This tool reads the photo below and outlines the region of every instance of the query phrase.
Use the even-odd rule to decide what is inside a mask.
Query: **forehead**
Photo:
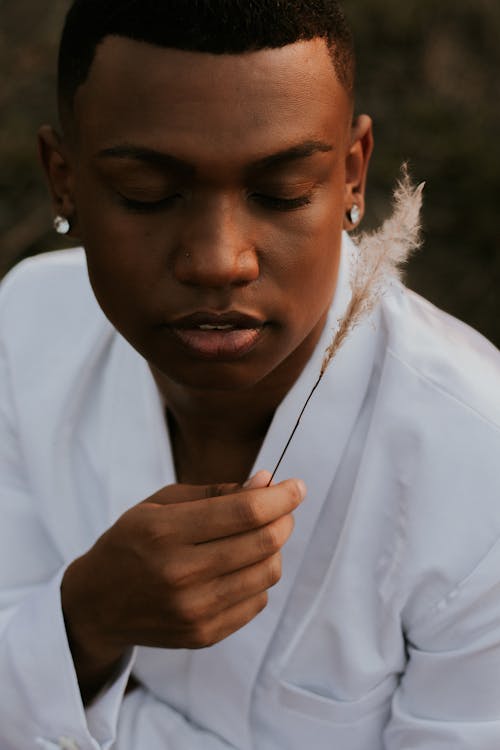
[[[350,120],[350,99],[336,76],[326,43],[321,40],[299,42],[285,47],[234,55],[223,55],[167,49],[119,37],[108,37],[98,48],[88,79],[76,93],[74,111],[80,147],[94,151],[126,143],[170,151],[190,158],[198,152],[233,161],[253,159],[302,141],[329,138],[341,145],[348,136]]]

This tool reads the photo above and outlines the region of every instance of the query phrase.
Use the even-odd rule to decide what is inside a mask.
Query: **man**
[[[46,126],[39,135],[59,228],[69,229],[85,248],[26,262],[6,280],[1,294],[2,580],[0,739],[5,750],[32,747],[137,750],[322,748],[412,750],[446,747],[497,750],[500,739],[500,505],[497,498],[500,439],[499,356],[485,340],[397,286],[336,356],[310,405],[275,484],[268,487],[271,470],[315,378],[334,325],[347,309],[353,248],[345,235],[363,214],[366,173],[372,148],[371,121],[366,115],[353,119],[353,52],[344,18],[334,2],[139,2],[76,0],[67,19],[59,60],[62,136]]]

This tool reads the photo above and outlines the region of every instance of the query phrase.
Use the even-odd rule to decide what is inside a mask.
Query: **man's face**
[[[100,305],[115,327],[151,364],[171,380],[199,389],[243,389],[261,382],[291,384],[299,374],[319,338],[336,285],[345,212],[352,204],[352,191],[363,181],[368,149],[352,143],[350,99],[337,80],[325,43],[317,40],[241,55],[213,55],[165,49],[122,38],[107,38],[99,49],[87,82],[78,90],[75,102],[75,133],[70,153],[77,230],[86,249],[90,279]]]

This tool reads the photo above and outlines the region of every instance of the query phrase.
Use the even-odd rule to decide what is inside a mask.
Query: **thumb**
[[[244,485],[243,484],[244,489],[257,489],[264,488],[268,487],[272,474],[266,470],[260,470],[253,476],[247,480]]]
[[[231,483],[221,484],[198,485],[180,484],[169,485],[163,488],[142,502],[146,503],[160,505],[168,505],[194,501],[216,497],[235,493],[241,487],[237,484]]]

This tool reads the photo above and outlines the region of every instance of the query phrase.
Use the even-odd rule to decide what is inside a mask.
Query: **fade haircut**
[[[219,54],[237,54],[269,48],[279,48],[295,42],[321,38],[327,42],[335,72],[339,80],[352,98],[353,94],[355,59],[351,32],[337,0],[74,0],[66,18],[59,51],[58,74],[59,103],[61,114],[71,112],[76,90],[86,81],[99,44],[108,36],[120,36],[162,47]]]

